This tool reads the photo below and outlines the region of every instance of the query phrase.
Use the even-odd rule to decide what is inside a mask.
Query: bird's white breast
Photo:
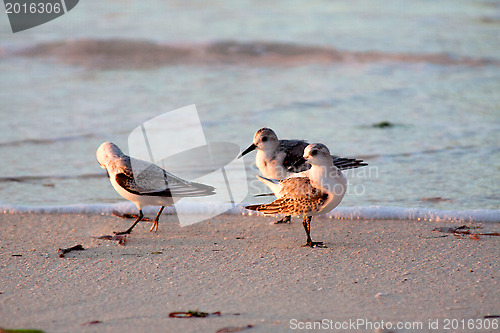
[[[329,212],[340,204],[347,191],[347,180],[343,173],[334,166],[328,167],[321,167],[313,166],[308,172],[312,185],[319,188],[323,191],[329,193],[328,199],[325,203],[320,211],[313,215],[320,215]]]
[[[283,167],[283,163],[285,156],[284,152],[279,153],[259,150],[256,155],[256,165],[259,170],[264,177],[278,180],[286,178],[288,175],[288,171]]]

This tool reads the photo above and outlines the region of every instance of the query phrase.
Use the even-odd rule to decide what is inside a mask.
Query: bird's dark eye
[[[316,150],[312,150],[310,154],[312,156],[313,156],[317,155],[318,151]]]
[[[265,137],[262,137],[261,141],[264,142],[266,142],[268,138],[264,136]]]

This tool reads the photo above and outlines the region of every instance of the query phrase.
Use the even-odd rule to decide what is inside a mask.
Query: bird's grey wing
[[[118,184],[128,191],[135,194],[141,195],[179,197],[188,197],[203,196],[215,194],[215,188],[211,186],[199,183],[184,180],[168,172],[156,165],[140,160],[133,159],[131,163],[127,163],[132,167],[126,168],[122,168],[122,172],[117,173],[115,179]]]
[[[215,194],[215,188],[209,185],[204,184],[190,181],[184,180],[172,174],[165,171],[164,177],[166,178],[169,185],[169,189],[173,197],[191,197],[206,196]]]
[[[170,195],[166,180],[164,176],[164,170],[156,165],[146,161],[137,159],[125,155],[116,163],[117,167],[117,172],[115,179],[118,184],[126,190],[134,194],[141,195],[149,195],[170,196]]]
[[[305,162],[297,166],[294,166],[295,162],[296,162],[303,157],[304,149],[310,144],[303,140],[280,140],[279,142],[278,151],[285,151],[285,157],[283,163],[284,167],[287,169],[293,166],[289,171],[295,173],[301,172],[307,170],[311,167],[309,163]]]
[[[142,187],[138,186],[136,182],[134,177],[128,173],[120,172],[115,175],[115,180],[118,185],[127,191],[134,194],[139,195],[145,195],[147,191]]]
[[[332,159],[335,166],[341,170],[344,170],[356,168],[369,165],[362,160],[353,158],[345,158],[337,156],[332,155]]]

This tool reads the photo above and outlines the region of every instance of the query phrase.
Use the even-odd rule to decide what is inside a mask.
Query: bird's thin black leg
[[[313,242],[310,235],[310,222],[312,218],[312,216],[306,216],[305,218],[304,216],[303,225],[306,233],[307,239],[307,243],[304,245],[302,246],[317,247],[326,247],[323,242]]]
[[[307,239],[307,244],[304,246],[311,246],[312,242],[312,240],[310,236],[310,221],[312,217],[308,216],[305,216],[303,221],[303,225],[306,233]]]
[[[292,216],[288,215],[277,221],[274,223],[276,224],[291,223],[291,217]]]
[[[158,226],[159,218],[162,212],[165,207],[166,206],[161,206],[161,207],[154,220],[153,226],[151,227],[149,231],[152,232],[154,229],[154,232],[157,232],[158,228]]]
[[[130,228],[123,232],[115,232],[113,233],[117,235],[130,234],[132,230],[136,225],[137,223],[141,221],[144,216],[142,210],[139,210],[139,215],[133,224]]]

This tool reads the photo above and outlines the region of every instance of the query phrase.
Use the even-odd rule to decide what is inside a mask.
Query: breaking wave
[[[365,207],[340,207],[325,215],[325,216],[336,219],[365,220],[412,220],[436,222],[473,222],[500,223],[500,210],[465,210],[461,211],[455,210],[436,210],[421,208],[387,207],[378,206],[369,206]],[[0,205],[0,212],[7,214],[23,213],[36,214],[96,214],[111,215],[115,211],[122,213],[137,213],[137,210],[133,204],[128,202],[122,202],[114,204],[80,204],[53,206],[2,205]],[[238,214],[260,216],[264,214],[256,212],[245,210],[243,205],[233,205],[230,203],[190,203],[181,201],[175,205],[194,215],[208,215],[215,211],[227,210],[225,214]],[[143,211],[147,214],[156,214],[158,208],[154,207],[148,207]],[[171,214],[175,213],[174,207],[165,207],[164,214]]]
[[[354,51],[340,50],[330,47],[301,45],[291,43],[255,41],[246,42],[230,40],[201,44],[163,44],[150,41],[119,39],[98,40],[92,39],[80,39],[42,43],[35,46],[10,53],[15,56],[52,58],[63,63],[94,69],[149,69],[163,66],[186,65],[241,65],[264,66],[285,66],[332,63],[364,63],[383,62],[424,63],[442,65],[462,65],[469,66],[500,65],[500,61],[491,59],[463,57],[443,53],[429,54],[391,53],[375,51]]]

